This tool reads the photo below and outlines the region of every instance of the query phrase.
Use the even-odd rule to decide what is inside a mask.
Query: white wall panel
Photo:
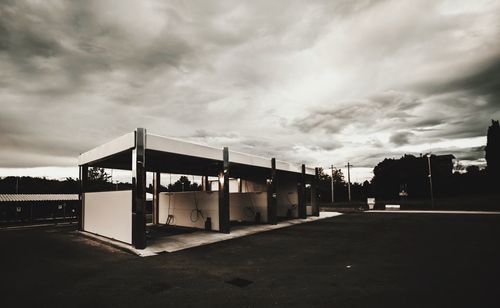
[[[255,221],[255,213],[259,212],[261,217],[260,220],[262,222],[267,222],[267,192],[247,192],[243,193],[230,193],[230,220],[239,221],[248,221],[252,222]]]
[[[212,223],[212,230],[219,230],[218,200],[218,192],[212,192],[199,191],[195,192],[177,192],[173,193],[165,192],[159,194],[159,220],[160,224],[166,224],[169,215],[173,215],[172,225],[199,228],[204,228],[206,218],[210,216]],[[203,217],[196,215],[196,207],[200,210]]]
[[[84,194],[85,201],[84,216],[84,230],[90,232],[131,244],[132,242],[132,190],[126,191],[94,192]]]
[[[298,204],[297,181],[297,174],[282,173],[278,173],[276,184],[277,200],[277,213],[278,217],[286,217],[288,209],[292,209],[292,217],[298,217]]]

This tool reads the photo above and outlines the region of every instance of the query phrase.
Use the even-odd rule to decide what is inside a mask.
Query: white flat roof
[[[92,149],[86,152],[79,155],[78,160],[78,165],[82,165],[98,161],[102,159],[127,150],[134,148],[135,144],[135,132],[131,132]]]
[[[172,138],[151,134],[146,132],[146,150],[152,150],[160,152],[170,153],[193,157],[222,161],[223,153],[223,149],[207,146]],[[78,162],[79,165],[90,164],[122,152],[133,149],[135,145],[135,132],[131,132],[79,155]],[[234,163],[265,168],[271,168],[271,159],[229,150],[229,161]],[[297,164],[276,160],[276,169],[279,170],[297,173],[301,173],[301,164]],[[306,167],[306,174],[313,176],[315,172],[314,168]]]

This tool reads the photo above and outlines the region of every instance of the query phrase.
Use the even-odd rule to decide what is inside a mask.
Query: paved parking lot
[[[64,306],[89,307],[167,307],[171,306],[242,307],[294,306],[311,307],[500,307],[500,215],[479,215],[358,213],[345,215],[176,252],[145,258],[139,257],[90,240],[73,231],[73,227],[52,227],[18,230],[0,230],[1,255],[0,306],[5,307],[29,306],[44,307]]]

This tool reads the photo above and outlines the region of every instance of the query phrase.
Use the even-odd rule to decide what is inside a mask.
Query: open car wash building
[[[153,172],[153,180],[152,225],[170,225],[212,230],[230,234],[232,221],[245,221],[261,223],[276,224],[280,218],[305,218],[309,215],[319,216],[319,205],[317,191],[319,169],[262,157],[231,151],[226,147],[220,149],[147,133],[144,128],[138,128],[133,132],[129,133],[84,153],[79,156],[81,187],[80,197],[82,206],[79,224],[80,230],[112,239],[131,245],[137,249],[144,249],[147,245],[146,233],[148,226],[146,222],[146,172]],[[89,192],[88,167],[99,167],[132,171],[132,190]],[[194,192],[159,192],[161,173],[185,174],[202,176],[203,190]],[[306,204],[306,184],[311,186],[310,206]],[[216,178],[216,182],[210,183],[209,177]]]

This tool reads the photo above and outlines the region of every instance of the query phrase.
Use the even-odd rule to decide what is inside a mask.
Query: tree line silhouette
[[[487,144],[485,148],[485,157],[487,164],[486,168],[482,169],[475,165],[470,165],[464,168],[459,162],[453,163],[455,157],[451,155],[438,155],[432,154],[415,156],[407,153],[398,159],[386,158],[374,167],[374,175],[370,182],[366,181],[362,183],[351,183],[352,202],[366,202],[367,197],[374,197],[378,200],[407,201],[429,199],[431,194],[429,175],[429,164],[433,186],[432,195],[437,198],[466,197],[500,195],[500,130],[499,121],[492,120],[487,132]],[[334,171],[334,182],[335,202],[344,203],[348,201],[347,185],[341,169]],[[321,203],[331,203],[331,177],[328,171],[321,170],[319,189]]]
[[[60,180],[26,176],[20,177],[9,176],[0,179],[0,194],[77,194],[80,190],[80,180],[69,177],[63,180]],[[104,168],[89,168],[89,175],[87,187],[87,191],[100,191],[123,190],[132,189],[132,184],[124,182],[113,183],[110,176]],[[201,190],[201,185],[195,182],[191,182],[187,176],[182,176],[176,181],[166,186],[161,185],[160,191],[168,191],[173,192]],[[147,188],[147,192],[153,192],[151,183]]]

